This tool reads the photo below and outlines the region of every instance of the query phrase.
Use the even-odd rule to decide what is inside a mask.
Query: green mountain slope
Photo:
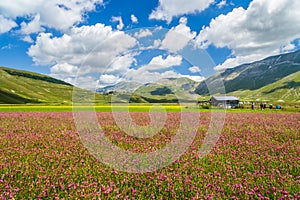
[[[193,91],[195,90],[196,86],[198,83],[188,78],[169,78],[165,79],[162,79],[155,83],[146,84],[138,88],[135,92],[135,94],[136,94],[147,99],[153,100],[157,100],[171,102],[178,102],[178,100],[183,101],[192,101],[196,99]]]
[[[228,95],[231,95],[238,96],[246,100],[246,99],[253,100],[268,100],[275,101],[282,100],[290,102],[300,102],[300,71],[297,72],[285,77],[282,79],[271,84],[269,84],[263,87],[256,90],[247,90],[230,92]]]
[[[210,95],[206,86],[206,83],[213,85],[213,83],[221,79],[223,81],[225,88],[227,94],[239,96],[248,99],[262,99],[277,100],[279,99],[287,101],[298,101],[299,97],[299,79],[298,79],[300,68],[300,51],[296,51],[296,52],[270,57],[263,60],[248,64],[246,64],[230,69],[223,70],[217,75],[210,77],[204,82],[200,83],[195,92],[205,96]],[[215,94],[221,91],[221,88],[214,88]]]
[[[58,104],[71,104],[72,100],[73,89],[74,87],[68,83],[53,78],[48,76],[36,73],[20,70],[11,69],[11,68],[0,67],[0,104],[18,104],[35,103]],[[82,92],[82,96],[89,91],[78,89],[76,90]],[[99,102],[101,102],[101,97],[98,95]]]

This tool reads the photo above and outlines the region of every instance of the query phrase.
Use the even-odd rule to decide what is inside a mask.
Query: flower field
[[[300,113],[227,113],[226,120],[222,134],[210,154],[203,158],[199,158],[198,153],[211,119],[211,113],[201,113],[199,126],[195,139],[190,147],[176,162],[154,172],[142,173],[129,173],[115,170],[96,160],[83,145],[76,130],[72,113],[62,112],[1,112],[0,120],[0,199],[80,199],[84,198],[95,199],[110,199],[114,198],[127,199],[263,199],[300,199],[300,138],[299,134],[300,126]],[[119,129],[110,112],[98,112],[97,116],[106,136],[111,142],[128,151],[145,153],[154,151],[164,147],[174,136],[180,120],[180,113],[167,113],[167,121],[162,130],[153,137],[145,139],[136,138],[128,135]],[[138,112],[130,114],[137,124],[144,125],[150,122],[148,113]]]

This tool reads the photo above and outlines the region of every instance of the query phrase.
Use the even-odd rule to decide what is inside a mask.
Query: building
[[[239,98],[232,96],[212,96],[210,100],[211,105],[214,106],[225,108],[234,108],[239,107]]]

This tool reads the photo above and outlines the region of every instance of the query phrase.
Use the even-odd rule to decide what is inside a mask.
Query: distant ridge
[[[206,84],[212,84],[221,78],[224,84],[227,95],[235,95],[247,99],[260,99],[273,100],[296,101],[300,101],[300,50],[298,51],[269,57],[249,64],[245,64],[229,69],[222,70],[217,74],[221,76],[214,75],[208,78],[205,82],[201,82],[194,92],[200,95],[210,95]],[[215,88],[216,94],[221,91],[221,88]]]
[[[215,93],[210,95],[206,84],[212,85],[220,80],[220,76],[224,84],[227,96],[237,96],[244,100],[262,100],[275,101],[300,102],[300,51],[269,57],[260,61],[241,65],[234,68],[222,70],[215,75],[208,78],[204,81],[199,83],[187,78],[170,78],[162,79],[154,83],[142,84],[134,82],[122,82],[96,90],[96,103],[109,103],[115,100],[117,104],[129,101],[133,103],[177,103],[180,101],[190,102],[198,98],[201,99],[209,98],[209,96],[219,94],[222,88],[214,88]],[[72,104],[73,85],[46,75],[4,67],[0,67],[0,104],[35,104],[39,103],[50,104]],[[82,92],[83,99],[89,91],[77,88],[78,91]],[[113,93],[116,98],[111,98]]]

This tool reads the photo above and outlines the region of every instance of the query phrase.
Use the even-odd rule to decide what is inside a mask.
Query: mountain
[[[125,102],[129,100],[135,103],[177,103],[178,100],[183,101],[191,101],[196,99],[194,92],[193,92],[198,84],[198,83],[188,78],[165,78],[167,79],[162,79],[154,83],[143,84],[135,82],[121,82],[113,85],[98,89],[95,91],[108,94],[109,93],[114,93],[115,102]]]
[[[220,93],[222,88],[217,86],[216,87],[216,82],[223,81],[227,96],[228,95],[235,95],[245,99],[255,100],[256,99],[278,100],[293,101],[300,101],[300,96],[299,92],[300,84],[299,76],[300,66],[300,50],[295,52],[269,57],[260,61],[255,62],[238,66],[234,68],[224,70],[200,83],[195,92],[201,95],[211,95],[208,90],[206,83],[214,87],[214,94]]]
[[[23,104],[30,103],[63,104],[71,104],[72,100],[72,96],[74,87],[70,84],[60,80],[58,80],[49,76],[31,72],[3,67],[0,67],[0,104]],[[83,95],[90,91],[88,91],[77,88],[77,91],[81,92]]]
[[[174,102],[177,102],[178,100],[183,101],[192,101],[196,99],[197,98],[195,95],[194,91],[198,83],[188,78],[183,77],[181,78],[170,78],[162,79],[154,83],[149,83],[142,86],[138,88],[134,93],[138,95],[150,99],[162,100],[160,101],[166,100]]]
[[[141,86],[142,86],[142,84],[137,82],[130,82],[124,81],[113,85],[105,86],[107,87],[97,89],[96,92],[105,93],[112,92],[110,91],[119,92],[132,92]]]
[[[77,97],[85,103],[93,102],[97,103],[120,102],[149,103],[165,103],[190,102],[196,99],[207,98],[212,95],[220,93],[221,89],[216,83],[223,81],[227,95],[239,96],[243,100],[263,100],[276,101],[281,100],[291,102],[300,102],[300,51],[295,52],[269,57],[265,59],[248,64],[241,65],[237,67],[221,71],[204,81],[199,83],[187,78],[174,78],[162,79],[154,83],[142,84],[135,82],[121,82],[117,84],[98,89],[94,99],[88,98],[94,95],[92,92],[75,87],[68,83],[48,76],[26,71],[13,69],[4,67],[0,67],[0,104],[24,104],[29,103],[33,104],[37,103],[52,104],[72,104],[73,89],[76,89]],[[206,85],[207,84],[213,87],[214,92],[210,94]]]

